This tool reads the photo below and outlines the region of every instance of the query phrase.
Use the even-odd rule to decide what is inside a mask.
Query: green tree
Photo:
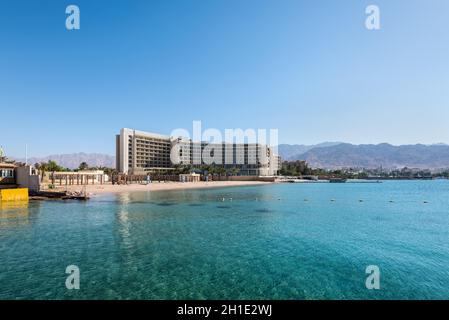
[[[38,171],[40,174],[41,178],[41,182],[43,181],[45,174],[45,173],[47,170],[47,164],[44,162],[40,162],[42,163],[36,163],[34,166]]]
[[[294,176],[307,175],[311,175],[313,172],[313,170],[309,168],[307,162],[302,160],[298,160],[296,161],[284,161],[283,163],[280,171],[281,175]]]
[[[240,170],[238,167],[233,167],[230,171],[232,175],[236,176],[237,175],[239,174]]]
[[[87,163],[85,162],[81,162],[78,168],[78,170],[82,171],[83,170],[87,170],[89,167]]]
[[[225,175],[226,173],[226,169],[222,166],[221,166],[217,168],[217,173],[220,175]]]
[[[50,159],[46,165],[46,170],[49,171],[65,171],[67,170],[57,164],[55,161],[51,160]]]

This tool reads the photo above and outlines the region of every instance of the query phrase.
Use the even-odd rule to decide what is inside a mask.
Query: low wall
[[[29,197],[28,196],[28,189],[26,188],[21,188],[19,189],[4,189],[0,190],[0,201],[28,201]]]
[[[251,176],[220,176],[216,177],[211,178],[216,181],[254,181],[271,182],[275,182],[275,177],[269,177]]]

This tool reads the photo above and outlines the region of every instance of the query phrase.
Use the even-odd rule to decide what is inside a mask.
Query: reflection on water
[[[449,181],[402,181],[377,184],[282,184],[265,186],[161,192],[142,192],[103,196],[86,202],[54,201],[13,208],[10,204],[0,212],[0,299],[271,299],[370,299],[449,298],[449,274],[446,269],[449,264],[449,216],[447,212],[449,205]],[[382,275],[381,290],[369,291],[365,288],[365,267],[371,264],[379,265]],[[81,272],[81,290],[69,291],[65,289],[65,267],[71,264],[79,265]],[[19,221],[29,221],[26,228],[16,227]]]
[[[129,192],[125,194],[121,194],[117,196],[118,203],[117,210],[117,214],[119,225],[119,235],[121,239],[125,244],[126,247],[129,247],[130,231],[130,225],[128,221],[128,205],[131,201]]]
[[[121,205],[125,205],[129,204],[132,200],[132,195],[129,193],[122,193],[117,195],[116,196],[117,200]]]
[[[28,217],[29,213],[28,206],[29,208],[29,201],[0,201],[0,227],[8,227],[24,225],[29,223]]]
[[[27,201],[0,201],[0,208],[1,212],[8,210],[15,209],[27,209],[29,204],[29,201],[25,200]]]

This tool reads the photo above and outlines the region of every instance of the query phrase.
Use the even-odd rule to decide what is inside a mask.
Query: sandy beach
[[[153,182],[147,185],[143,184],[113,185],[111,183],[102,185],[98,184],[85,186],[87,194],[91,196],[110,193],[122,193],[138,191],[167,191],[172,190],[195,189],[225,187],[227,187],[261,185],[267,185],[274,182],[248,181],[213,181],[211,182],[188,182],[184,183],[180,182]],[[70,191],[75,192],[84,191],[84,186],[78,185],[70,185],[57,186],[55,191]]]

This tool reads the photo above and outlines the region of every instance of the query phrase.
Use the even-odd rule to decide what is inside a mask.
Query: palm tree
[[[4,151],[1,145],[0,148],[0,162],[2,162],[6,159]]]
[[[45,172],[47,169],[47,164],[44,162],[40,162],[42,163],[37,163],[34,165],[35,167],[39,172],[41,176],[41,182],[42,182],[44,178]]]
[[[234,175],[238,175],[238,174],[240,171],[240,169],[236,167],[233,167],[231,170],[231,174]]]
[[[223,166],[219,166],[217,170],[219,175],[222,176],[220,175],[224,175],[226,174],[226,170]]]
[[[45,170],[48,171],[63,171],[63,168],[56,163],[55,161],[51,160],[50,159],[46,165],[45,163]]]
[[[87,163],[85,162],[81,162],[78,169],[81,171],[83,170],[87,170],[89,167]]]

